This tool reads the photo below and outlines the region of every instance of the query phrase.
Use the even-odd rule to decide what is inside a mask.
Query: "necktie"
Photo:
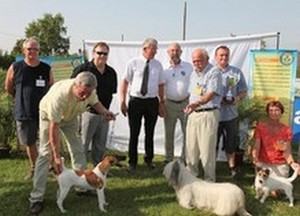
[[[147,94],[148,90],[148,86],[149,72],[149,60],[147,60],[144,70],[142,83],[141,87],[141,91],[140,91],[143,96],[145,96]]]

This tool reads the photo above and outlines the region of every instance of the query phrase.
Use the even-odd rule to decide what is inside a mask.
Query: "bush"
[[[4,83],[6,75],[7,74],[2,71],[0,71],[0,120],[0,146],[8,148],[9,146],[10,148],[10,141],[15,138],[15,134],[16,130],[14,117],[13,114],[14,105],[13,102],[13,98],[6,93],[4,89]]]

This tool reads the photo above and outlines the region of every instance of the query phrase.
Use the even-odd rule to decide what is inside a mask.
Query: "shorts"
[[[224,149],[227,154],[231,154],[237,152],[239,144],[239,122],[238,118],[234,118],[234,119],[227,121],[219,122],[218,133],[218,141],[216,142],[219,142],[221,136],[223,136],[223,145]]]
[[[30,146],[31,145],[35,145],[37,140],[38,126],[38,122],[33,120],[18,121],[17,119],[16,123],[17,133],[19,141],[21,145],[26,145]]]

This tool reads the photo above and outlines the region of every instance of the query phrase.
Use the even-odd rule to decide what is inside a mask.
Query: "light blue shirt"
[[[189,90],[190,96],[189,100],[191,104],[191,102],[195,102],[200,100],[206,92],[214,92],[216,95],[208,102],[198,107],[198,109],[207,108],[220,107],[222,91],[222,79],[220,71],[215,67],[214,67],[210,64],[208,64],[200,74],[197,74],[195,70],[191,75],[190,80]]]
[[[240,93],[241,92],[246,92],[248,91],[248,87],[246,83],[245,78],[242,72],[239,68],[230,65],[229,64],[223,72],[220,68],[219,70],[222,75],[222,81],[223,97],[226,97],[226,95],[229,89],[230,78],[233,78],[238,80],[238,82],[231,89],[232,96],[234,97]],[[220,121],[228,121],[238,117],[238,111],[237,104],[233,105],[231,104],[221,103],[220,114]]]

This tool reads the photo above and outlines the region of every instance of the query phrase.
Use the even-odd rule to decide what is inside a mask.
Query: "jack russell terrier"
[[[63,164],[63,168],[61,173],[57,176],[57,180],[59,185],[59,189],[57,195],[57,204],[61,212],[65,213],[66,211],[63,206],[63,202],[69,191],[72,186],[76,186],[84,189],[91,190],[96,190],[98,198],[99,208],[101,211],[106,212],[104,205],[107,205],[105,198],[104,190],[106,183],[106,177],[109,171],[112,166],[117,166],[121,167],[122,165],[118,162],[126,160],[126,156],[110,155],[106,155],[102,161],[92,170],[75,170],[67,169]]]
[[[296,169],[291,177],[287,178],[275,176],[270,176],[270,171],[269,169],[265,169],[258,167],[257,169],[257,173],[255,179],[255,188],[256,194],[255,198],[258,199],[261,197],[260,202],[264,203],[271,191],[278,190],[283,190],[287,196],[290,202],[289,206],[292,207],[294,206],[293,190],[293,186],[292,183],[296,178],[298,175],[298,169]]]

